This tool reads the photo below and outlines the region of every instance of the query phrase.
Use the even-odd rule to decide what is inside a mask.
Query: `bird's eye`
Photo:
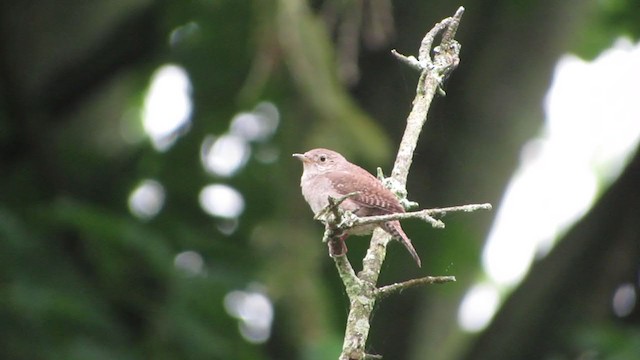
[[[319,159],[321,162],[325,162],[327,159],[325,155],[320,155]]]

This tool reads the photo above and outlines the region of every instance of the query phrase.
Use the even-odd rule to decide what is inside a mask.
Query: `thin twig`
[[[414,56],[406,56],[399,53],[394,49],[392,49],[391,52],[398,60],[413,68],[418,71],[422,71],[424,67],[421,64]]]
[[[433,43],[437,35],[448,27],[452,21],[452,17],[449,17],[436,24],[425,36],[422,41],[418,53],[418,61],[424,65],[430,63],[431,61],[430,53],[433,47]]]
[[[379,360],[383,359],[383,357],[382,355],[370,354],[365,354],[364,360]]]
[[[417,211],[365,217],[354,218],[351,222],[350,227],[376,223],[382,223],[395,220],[416,219],[420,219],[425,221],[431,223],[434,228],[444,228],[444,223],[430,216],[436,214],[444,214],[452,212],[472,212],[478,210],[489,210],[493,207],[488,202],[483,204],[472,204],[442,208],[426,209]]]
[[[442,43],[445,44],[456,40],[454,40],[459,24],[464,13],[464,7],[459,7],[455,14],[451,19],[451,23],[445,30],[442,37]]]
[[[412,287],[424,285],[429,284],[442,284],[456,281],[456,278],[453,276],[438,276],[434,277],[430,276],[422,277],[423,278],[413,279],[400,283],[396,283],[382,287],[378,289],[376,294],[379,299],[386,297],[394,293],[399,292]]]
[[[472,204],[459,206],[455,206],[442,208],[427,209],[422,211],[430,215],[439,214],[445,214],[451,212],[472,212],[478,210],[491,210],[493,206],[489,203],[485,203],[481,204]]]

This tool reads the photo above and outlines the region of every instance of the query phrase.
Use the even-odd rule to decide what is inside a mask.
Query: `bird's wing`
[[[348,171],[337,171],[326,174],[332,182],[334,188],[339,194],[344,195],[354,192],[359,193],[346,201],[351,201],[362,211],[357,211],[357,215],[362,216],[380,215],[384,214],[404,212],[404,209],[394,194],[383,186],[381,182],[363,169],[357,168],[362,171],[351,169]]]

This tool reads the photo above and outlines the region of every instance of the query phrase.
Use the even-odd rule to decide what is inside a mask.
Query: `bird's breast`
[[[303,196],[315,215],[321,210],[328,205],[328,196],[337,197],[341,196],[336,191],[331,180],[323,176],[303,176],[301,179],[301,187]]]

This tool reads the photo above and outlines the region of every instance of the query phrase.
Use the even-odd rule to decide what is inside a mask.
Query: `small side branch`
[[[425,67],[426,65],[421,64],[414,56],[406,56],[401,54],[394,49],[392,49],[391,52],[398,60],[404,63],[410,67],[418,71],[422,71]]]
[[[356,218],[351,221],[349,225],[354,226],[385,222],[395,220],[402,220],[414,218],[422,220],[431,223],[434,228],[444,228],[445,224],[440,220],[434,218],[430,215],[443,215],[452,212],[471,212],[479,210],[489,210],[493,208],[488,202],[483,204],[473,204],[449,207],[441,208],[427,209],[418,211],[366,217]]]
[[[430,215],[441,214],[443,215],[450,212],[471,212],[479,210],[491,210],[493,206],[489,203],[485,203],[481,204],[473,204],[458,206],[449,207],[441,208],[428,209],[423,211]]]
[[[399,53],[394,49],[391,52],[398,60],[419,71],[431,70],[434,65],[431,57],[430,52],[439,48],[451,48],[452,44],[457,43],[455,40],[455,35],[464,11],[464,7],[459,7],[454,16],[445,19],[438,23],[426,34],[421,43],[418,53],[418,57],[417,59],[413,56],[406,56]],[[441,45],[434,48],[433,43],[437,35],[443,31]]]
[[[434,277],[430,276],[414,279],[403,282],[389,285],[379,288],[376,293],[377,298],[380,299],[412,287],[431,284],[442,284],[456,281],[456,278],[453,276],[438,276]]]
[[[431,215],[443,215],[453,212],[471,212],[479,210],[492,210],[492,205],[488,203],[478,204],[471,204],[441,208],[427,209],[417,211],[365,217],[358,217],[349,212],[342,211],[338,206],[347,199],[358,194],[358,192],[353,192],[336,199],[328,197],[329,204],[319,212],[315,219],[322,221],[325,225],[325,233],[322,242],[326,242],[352,228],[361,225],[380,223],[396,220],[419,219],[429,223],[435,228],[444,228],[445,224],[440,220],[436,219]],[[333,217],[328,217],[329,212],[333,214]]]

